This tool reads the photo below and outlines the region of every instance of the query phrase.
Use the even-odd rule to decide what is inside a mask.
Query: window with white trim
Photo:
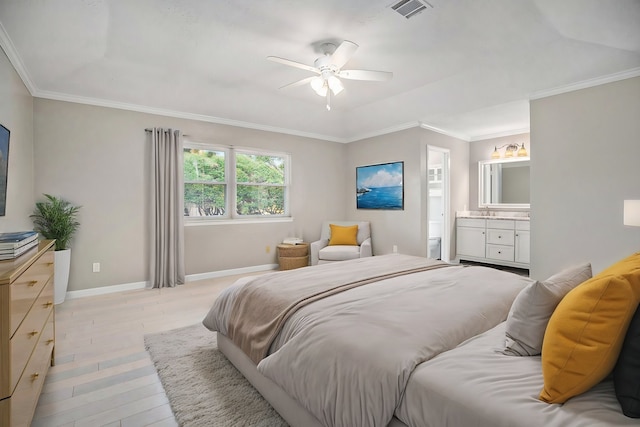
[[[186,220],[263,218],[284,217],[289,216],[289,180],[290,158],[288,154],[245,148],[224,147],[185,141],[183,153],[184,175],[184,214]]]

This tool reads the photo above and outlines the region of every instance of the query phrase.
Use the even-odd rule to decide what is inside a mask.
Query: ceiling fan
[[[308,77],[281,87],[282,88],[299,86],[309,83],[316,93],[321,96],[326,97],[326,106],[327,110],[331,110],[330,98],[332,94],[335,96],[341,92],[344,88],[340,78],[355,80],[372,81],[389,81],[392,77],[394,73],[383,71],[361,70],[342,70],[342,67],[346,64],[357,49],[358,45],[350,41],[345,40],[336,48],[334,44],[330,43],[324,43],[320,46],[324,55],[315,60],[314,65],[310,66],[302,63],[274,56],[268,56],[267,59],[279,63],[313,72],[315,76]]]

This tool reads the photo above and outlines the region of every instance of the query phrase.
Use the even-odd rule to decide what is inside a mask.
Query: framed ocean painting
[[[2,125],[0,125],[0,216],[5,216],[6,212],[7,181],[8,169],[9,141],[10,135],[10,131]]]
[[[403,176],[404,162],[389,163],[356,167],[356,199],[357,209],[403,210],[404,206]]]

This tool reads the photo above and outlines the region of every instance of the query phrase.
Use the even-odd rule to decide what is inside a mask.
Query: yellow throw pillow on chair
[[[333,224],[330,224],[331,236],[328,245],[348,245],[357,246],[357,239],[358,225],[348,226],[341,226]]]
[[[563,403],[570,398],[587,391],[602,380],[612,371],[618,358],[627,329],[640,300],[640,253],[637,253],[615,264],[573,289],[561,300],[551,317],[545,332],[542,348],[542,369],[544,386],[539,398],[548,403]]]

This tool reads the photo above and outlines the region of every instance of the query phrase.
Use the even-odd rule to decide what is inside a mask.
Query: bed
[[[244,278],[221,294],[203,321],[205,326],[219,334],[219,347],[290,424],[308,426],[403,425],[394,415],[407,383],[415,367],[504,321],[515,296],[532,281],[528,278],[486,267],[455,266],[425,258],[394,254]],[[297,308],[284,319],[272,341],[263,338],[264,325],[248,327],[249,331],[258,330],[260,337],[234,337],[234,331],[241,328],[232,321],[234,308],[244,306],[243,320],[271,305],[265,302],[291,291],[298,292],[296,299],[314,300]],[[309,296],[324,292],[336,283],[343,290],[315,299]],[[267,344],[263,354],[247,346],[253,339]],[[247,294],[254,293],[259,289],[256,305],[250,310],[246,306]],[[288,301],[273,303],[288,307],[296,304]],[[319,292],[314,285],[319,282],[326,288]]]
[[[492,329],[469,340],[456,348],[441,354],[429,362],[416,368],[406,389],[405,395],[397,411],[398,418],[408,425],[437,427],[444,426],[549,427],[638,426],[640,421],[623,415],[613,389],[613,380],[609,377],[587,392],[573,398],[562,405],[542,402],[538,397],[543,386],[540,356],[516,357],[502,354],[500,350],[504,347],[505,325],[505,321]]]
[[[561,301],[590,299],[582,290],[574,297],[564,297],[581,283],[592,283],[589,263],[560,273],[542,282],[488,267],[452,265],[424,258],[393,254],[243,278],[222,292],[202,323],[217,334],[219,348],[291,426],[459,426],[508,426],[523,427],[546,426],[639,425],[638,420],[623,416],[610,377],[562,405],[541,402],[541,388],[545,387],[540,356],[518,357],[511,354],[520,351],[540,354],[544,331],[568,322],[564,318],[548,320],[550,315],[566,311],[555,306]],[[633,280],[625,286],[609,286],[614,292],[613,299],[635,310],[640,299],[640,254],[636,254],[624,268],[633,270]],[[524,311],[525,334],[518,336],[518,316]],[[634,319],[638,326],[636,342],[640,341],[640,312]],[[628,274],[613,271],[616,280]],[[532,327],[539,334],[531,343]],[[597,320],[598,312],[583,317]],[[638,361],[638,347],[630,358]],[[579,289],[594,290],[583,284]],[[606,294],[598,290],[599,298]]]

